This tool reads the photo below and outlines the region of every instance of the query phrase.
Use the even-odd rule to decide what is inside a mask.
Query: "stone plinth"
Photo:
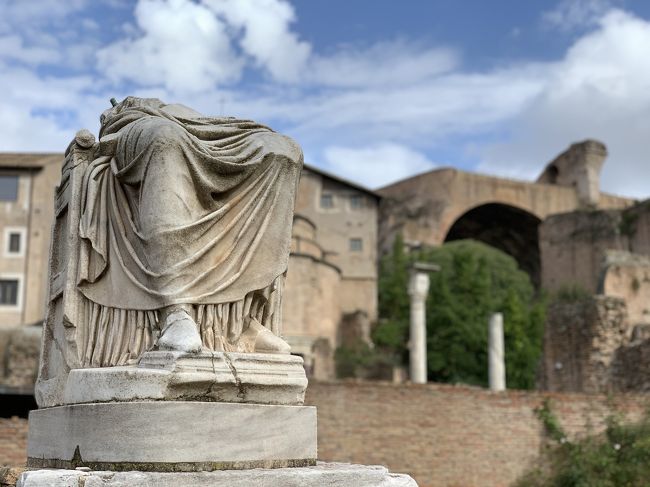
[[[208,401],[267,404],[299,405],[303,403],[307,381],[301,357],[285,354],[206,352],[195,354],[180,352],[146,352],[137,365],[99,368],[74,369],[69,373],[64,394],[64,403],[70,404],[148,400]]]
[[[154,402],[103,403],[62,406],[32,411],[29,418],[28,466],[39,468],[65,468],[88,467],[96,470],[187,471],[281,467],[315,465],[317,454],[316,407],[202,402],[159,401]]]
[[[353,486],[358,487],[417,487],[416,482],[408,475],[392,474],[384,467],[328,463],[320,463],[316,466],[303,468],[257,469],[242,471],[199,472],[185,473],[133,472],[119,472],[64,470],[42,470],[22,473],[16,487],[112,487],[137,486],[175,487],[179,486],[190,487],[252,487],[261,486],[304,487]]]

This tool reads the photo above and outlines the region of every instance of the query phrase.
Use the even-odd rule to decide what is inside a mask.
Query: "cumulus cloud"
[[[570,48],[562,61],[549,68],[550,73],[541,94],[516,117],[512,141],[485,147],[479,170],[520,177],[533,177],[542,170],[543,165],[572,142],[588,138],[596,138],[605,142],[611,155],[605,165],[602,180],[603,188],[613,192],[642,197],[648,197],[650,138],[650,67],[647,62],[646,46],[650,45],[650,23],[632,15],[616,10],[608,13],[600,20],[598,29],[582,37]]]
[[[135,10],[135,19],[139,30],[136,37],[120,40],[97,52],[98,67],[113,83],[125,80],[148,86],[164,86],[174,92],[192,92],[209,90],[218,83],[236,81],[240,76],[243,64],[233,51],[226,25],[207,7],[188,0],[140,0]]]
[[[372,146],[362,147],[347,147],[333,146],[325,148],[324,155],[326,169],[336,174],[372,188],[380,187],[397,180],[419,173],[433,169],[437,166],[424,154],[403,145],[392,143],[381,143]]]
[[[197,93],[229,85],[240,80],[244,68],[249,65],[262,70],[275,82],[297,82],[304,71],[311,52],[310,44],[299,39],[290,26],[295,19],[295,13],[291,5],[283,0],[204,0],[197,2],[190,0],[139,0],[135,10],[136,29],[126,38],[115,42],[98,52],[98,68],[114,82],[125,80],[147,87],[162,86],[174,93]]]
[[[226,20],[230,25],[243,32],[238,42],[245,54],[253,58],[258,66],[268,71],[274,80],[281,81],[297,81],[304,69],[311,52],[311,47],[309,43],[301,41],[295,33],[291,31],[290,24],[296,20],[293,7],[285,1],[277,0],[204,0],[206,5]]]

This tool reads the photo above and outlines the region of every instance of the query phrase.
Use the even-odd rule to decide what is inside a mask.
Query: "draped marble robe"
[[[192,304],[192,316],[199,326],[204,346],[214,350],[246,351],[246,345],[237,341],[252,317],[279,335],[282,286],[288,263],[294,202],[303,159],[299,146],[290,139],[252,121],[229,118],[210,118],[151,99],[128,98],[103,115],[98,156],[88,167],[84,176],[81,212],[78,287],[84,298],[86,324],[82,331],[82,362],[84,366],[108,366],[132,362],[151,346],[158,332],[158,310],[174,304]]]

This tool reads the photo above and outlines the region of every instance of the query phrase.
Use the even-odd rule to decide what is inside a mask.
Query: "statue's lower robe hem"
[[[104,306],[81,296],[81,313],[86,326],[78,328],[77,332],[83,334],[78,342],[81,346],[79,367],[104,367],[130,364],[135,363],[142,354],[152,348],[160,332],[159,313],[154,310],[129,310]],[[246,328],[250,320],[254,319],[277,335],[280,335],[281,317],[281,300],[284,276],[280,275],[269,287],[248,293],[243,299],[234,302],[211,304],[192,305],[190,315],[199,327],[203,345],[207,350],[231,352],[253,352],[248,343],[240,343],[239,338]]]

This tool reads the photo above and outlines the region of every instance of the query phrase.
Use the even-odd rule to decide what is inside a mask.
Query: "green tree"
[[[432,273],[430,290],[427,302],[428,374],[430,380],[442,382],[460,382],[478,385],[487,385],[487,322],[491,313],[501,311],[504,315],[505,353],[508,386],[512,388],[530,388],[534,386],[535,371],[540,354],[544,316],[544,302],[537,297],[527,274],[519,269],[513,258],[495,248],[470,240],[452,242],[405,255],[401,240],[397,239],[392,252],[383,258],[380,264],[379,295],[380,320],[373,337],[377,345],[391,351],[405,363],[408,358],[406,347],[408,340],[409,302],[407,293],[408,267],[412,261],[432,262],[441,266],[440,272]]]
[[[409,258],[404,251],[403,239],[399,235],[394,241],[392,252],[384,257],[380,262],[380,270],[378,283],[379,293],[378,313],[380,318],[378,326],[373,330],[373,342],[379,347],[390,353],[400,356],[405,354],[405,344],[408,339],[409,321],[409,299],[406,289],[408,282],[408,274]]]

